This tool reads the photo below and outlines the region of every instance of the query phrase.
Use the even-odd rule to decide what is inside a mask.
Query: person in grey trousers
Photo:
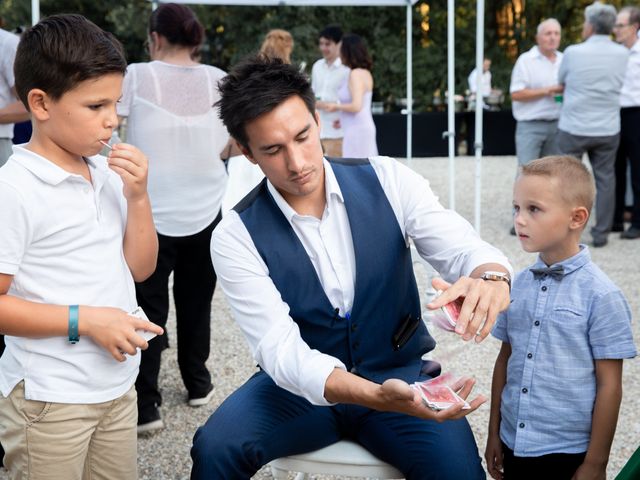
[[[612,41],[610,36],[616,21],[616,9],[612,6],[596,2],[586,7],[582,34],[584,42],[568,47],[565,51],[558,77],[559,83],[564,85],[564,97],[559,121],[558,144],[561,153],[571,155],[581,159],[584,153],[588,154],[595,179],[597,193],[596,200],[596,220],[591,232],[594,247],[604,247],[607,243],[607,236],[612,226],[615,203],[615,163],[620,134],[620,94],[624,79],[629,52],[625,47]]]

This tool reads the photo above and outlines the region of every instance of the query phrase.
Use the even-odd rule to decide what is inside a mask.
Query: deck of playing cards
[[[431,310],[427,312],[427,318],[431,320],[432,324],[446,331],[454,332],[456,326],[462,303],[462,299],[458,299],[435,310]],[[436,298],[443,292],[438,290],[436,293]]]
[[[149,320],[142,308],[139,306],[129,313],[129,315],[135,317],[143,319],[148,321]],[[156,334],[150,331],[145,330],[141,329],[136,329],[136,333],[146,340],[147,342],[156,336]]]
[[[450,373],[445,373],[432,379],[421,382],[415,382],[410,386],[419,393],[425,405],[433,410],[437,411],[446,409],[460,402],[464,402],[463,409],[470,409],[469,404],[456,393],[454,388],[459,389],[462,385],[464,379],[457,379]]]

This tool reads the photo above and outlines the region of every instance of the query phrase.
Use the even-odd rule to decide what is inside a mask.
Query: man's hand
[[[487,469],[492,478],[496,480],[502,480],[504,474],[503,471],[503,456],[502,445],[498,434],[489,434],[485,451],[485,458],[487,465]]]
[[[453,285],[439,278],[435,278],[431,283],[436,290],[443,290],[442,294],[426,306],[433,311],[459,298],[463,300],[455,331],[467,341],[475,337],[475,341],[479,343],[490,333],[499,313],[507,308],[510,302],[509,287],[507,283],[502,281],[487,281],[477,278],[461,277]]]
[[[112,150],[109,152],[108,161],[109,167],[117,173],[121,177],[124,184],[123,194],[128,201],[135,201],[146,198],[147,192],[148,161],[145,155],[137,148],[131,145],[124,143],[119,143],[112,146]]]
[[[419,393],[413,389],[404,381],[397,379],[388,379],[380,387],[379,404],[372,407],[378,410],[404,413],[413,416],[426,419],[434,420],[438,422],[461,418],[473,412],[486,401],[485,397],[481,395],[469,402],[470,409],[461,409],[464,405],[462,402],[444,410],[435,411],[425,406]],[[459,396],[466,400],[470,393],[475,383],[475,379],[463,379],[454,389]]]

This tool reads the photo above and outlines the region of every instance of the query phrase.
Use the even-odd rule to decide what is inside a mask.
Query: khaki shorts
[[[321,139],[321,143],[324,151],[325,156],[333,158],[342,158],[342,148],[343,138],[336,138],[334,139]]]
[[[28,400],[24,399],[24,382],[20,382],[6,399],[0,395],[0,440],[5,450],[4,463],[12,480],[38,480],[42,479],[79,480],[137,480],[137,407],[136,392],[134,386],[123,396],[111,401],[95,404],[65,404]]]

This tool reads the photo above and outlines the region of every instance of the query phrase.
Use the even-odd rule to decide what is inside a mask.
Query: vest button
[[[355,323],[354,322],[351,326],[351,331],[354,332],[357,330],[357,324]]]
[[[353,344],[353,349],[356,350],[359,348],[360,342],[356,341]]]

